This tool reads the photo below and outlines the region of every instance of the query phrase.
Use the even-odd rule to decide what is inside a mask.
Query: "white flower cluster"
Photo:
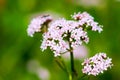
[[[90,75],[94,75],[95,76],[99,74],[99,73],[103,73],[103,71],[108,70],[106,69],[110,67],[110,69],[112,65],[113,66],[112,62],[111,61],[112,59],[108,57],[107,56],[105,53],[99,53],[94,56],[88,59],[85,59],[83,63],[82,64],[84,67],[82,70],[83,73]]]
[[[78,20],[79,24],[79,25],[83,26],[81,25],[86,25],[86,27],[91,27],[93,31],[98,31],[99,33],[104,30],[100,27],[103,27],[101,25],[97,25],[99,24],[93,20],[95,19],[86,12],[80,13],[81,12],[77,13],[78,14],[74,13],[74,15],[72,17],[73,19]]]
[[[79,20],[78,21],[70,20],[62,19],[56,20],[50,24],[49,29],[48,27],[48,32],[44,33],[43,36],[43,41],[41,46],[42,50],[44,50],[48,47],[54,51],[55,56],[60,56],[61,53],[64,53],[68,51],[69,49],[70,51],[70,46],[73,48],[82,44],[83,42],[88,43],[89,41],[89,36],[88,38],[87,33],[84,29],[88,26],[91,26],[93,31],[97,31],[97,29],[100,33],[102,30],[103,29],[99,26],[97,26],[97,23],[93,21],[93,17],[91,17],[88,13],[84,12],[85,13],[79,14],[81,13],[75,14],[72,16],[75,20]],[[70,41],[70,44],[69,43]]]
[[[48,22],[52,20],[52,17],[48,15],[43,15],[45,16],[40,16],[33,19],[29,25],[27,31],[28,35],[32,37],[34,36],[32,35],[36,32],[40,32],[43,24]]]
[[[68,43],[71,42],[71,47],[78,46],[76,45],[81,45],[83,41],[87,43],[89,39],[87,35],[87,32],[83,31],[83,28],[78,26],[77,22],[63,19],[58,19],[60,20],[57,20],[51,23],[50,27],[48,28],[48,32],[44,33],[43,37],[43,41],[41,47],[44,51],[49,45],[50,49],[52,49],[54,52],[55,56],[60,56],[60,52],[61,53],[67,52],[70,48],[69,47],[70,44]]]
[[[95,23],[93,17],[88,14],[89,13],[84,12],[82,13],[74,14],[72,17],[76,20],[67,20],[63,18],[61,19],[56,20],[51,22],[52,23],[46,26],[49,26],[46,33],[45,31],[43,34],[43,40],[41,45],[41,49],[44,50],[48,48],[46,47],[50,47],[51,50],[53,50],[55,56],[60,56],[60,54],[64,53],[70,50],[70,48],[73,48],[79,46],[84,42],[87,43],[89,42],[89,38],[87,34],[87,27],[91,26],[90,27],[90,29],[93,31],[97,31],[101,32],[102,30],[102,29],[98,24],[96,21]],[[41,16],[39,17],[38,17],[32,20],[27,30],[28,34],[28,35],[32,37],[35,32],[40,32],[43,25],[44,24],[47,22],[51,21],[52,20],[51,16]]]

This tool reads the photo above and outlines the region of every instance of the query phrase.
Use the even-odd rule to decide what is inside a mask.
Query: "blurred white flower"
[[[44,68],[40,68],[37,70],[37,74],[40,79],[41,80],[49,80],[50,78],[50,74],[48,70]]]
[[[75,55],[73,56],[77,59],[83,59],[87,57],[88,55],[88,51],[87,47],[83,46],[78,46],[74,48],[73,52]]]
[[[27,68],[30,73],[33,73],[37,75],[40,80],[49,80],[50,76],[50,72],[45,68],[39,65],[39,62],[36,60],[30,60],[27,65]]]
[[[82,6],[85,7],[89,8],[94,7],[101,7],[105,6],[106,2],[105,0],[75,0],[74,3]]]
[[[80,0],[81,4],[88,6],[99,6],[99,5],[101,2],[101,0]]]
[[[28,71],[32,73],[37,73],[35,72],[39,69],[39,65],[40,66],[38,61],[36,60],[30,60],[29,62],[28,60],[27,67]]]
[[[84,46],[80,45],[82,46],[77,46],[73,48],[74,59],[79,59],[77,60],[82,59],[83,59],[87,58],[88,54],[88,49]],[[64,59],[69,60],[70,58],[70,53],[68,52],[64,54],[62,54],[62,55]]]
[[[94,75],[95,76],[99,74],[99,73],[103,73],[103,71],[107,70],[110,66],[110,69],[113,65],[111,61],[112,61],[112,59],[108,57],[107,56],[105,53],[99,53],[94,56],[88,59],[85,59],[83,63],[81,64],[84,66],[82,70],[83,73],[90,75]]]

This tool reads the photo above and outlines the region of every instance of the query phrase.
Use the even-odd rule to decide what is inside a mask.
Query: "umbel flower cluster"
[[[29,36],[33,37],[34,33],[37,32],[41,32],[41,29],[43,25],[44,24],[51,21],[52,19],[52,17],[47,15],[43,16],[39,16],[33,19],[30,24],[27,30],[27,32]]]
[[[102,29],[101,25],[97,25],[99,24],[93,20],[95,19],[86,12],[84,12],[82,13],[75,14],[71,17],[75,20],[67,20],[63,18],[62,18],[54,21],[53,22],[51,17],[52,16],[46,15],[48,16],[44,15],[46,16],[40,16],[32,20],[27,30],[28,34],[28,35],[32,37],[33,36],[35,32],[40,32],[42,28],[42,25],[44,29],[44,25],[48,27],[47,31],[43,33],[43,41],[41,47],[42,51],[43,50],[47,49],[47,47],[50,47],[51,51],[52,49],[55,56],[60,56],[60,54],[61,54],[69,50],[70,50],[69,44],[72,48],[76,46],[81,45],[83,42],[88,43],[89,41],[89,37],[88,37],[86,29],[89,29],[93,31],[98,31],[99,33],[103,30]],[[48,25],[48,21],[51,21],[52,21],[50,24]],[[46,22],[47,24],[45,24]],[[70,45],[69,43],[70,41]]]
[[[110,67],[110,69],[112,65],[113,65],[111,61],[112,59],[108,57],[107,56],[105,53],[99,53],[94,56],[88,59],[85,59],[83,63],[82,64],[84,67],[82,70],[83,73],[90,75],[94,75],[95,76],[99,74],[99,73],[103,73],[104,70],[108,70],[106,69]]]
[[[64,18],[62,18],[57,20],[53,20],[51,16],[47,15],[37,17],[32,20],[28,27],[27,32],[29,36],[33,37],[33,35],[37,32],[42,32],[43,34],[43,39],[42,43],[40,47],[43,51],[49,47],[53,52],[55,57],[59,56],[67,52],[69,52],[73,51],[74,48],[83,44],[84,43],[88,43],[89,41],[88,33],[87,32],[88,30],[100,32],[103,31],[102,26],[95,22],[93,17],[86,12],[81,13],[79,12],[71,16],[72,18],[72,20],[67,20]],[[90,75],[98,75],[98,74],[103,72],[103,70],[107,70],[107,68],[112,66],[111,63],[111,59],[106,57],[106,56],[107,55],[100,53],[89,59],[86,59],[84,63],[81,65],[84,65],[83,73]]]

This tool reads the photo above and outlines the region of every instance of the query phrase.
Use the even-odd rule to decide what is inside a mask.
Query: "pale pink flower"
[[[78,22],[69,20],[66,20],[64,18],[56,20],[51,23],[49,29],[48,27],[48,32],[44,33],[43,36],[43,41],[41,46],[42,50],[44,50],[48,47],[50,47],[51,50],[53,50],[54,56],[60,56],[60,54],[61,54],[68,51],[69,50],[69,46],[68,41],[69,41],[69,39],[72,44],[70,45],[71,47],[78,46],[82,44],[82,42],[88,43],[89,41],[89,39],[87,35],[87,32],[83,31],[83,28],[81,27],[79,27]]]
[[[56,56],[60,56],[60,54],[64,53],[68,51],[69,51],[71,45],[72,48],[79,46],[83,44],[83,42],[87,43],[89,42],[89,38],[87,34],[87,30],[86,32],[85,28],[90,27],[92,31],[96,31],[101,32],[102,30],[102,29],[98,24],[97,22],[94,22],[94,18],[91,16],[86,12],[81,13],[79,12],[78,14],[74,14],[72,17],[76,20],[68,20],[64,19],[64,18],[52,21],[49,25],[47,23],[52,20],[51,16],[40,16],[36,18],[33,19],[30,24],[27,30],[28,34],[28,35],[32,37],[33,36],[35,32],[40,32],[42,27],[43,27],[43,25],[47,24],[47,28],[48,28],[46,32],[42,31],[44,32],[43,35],[43,40],[41,46],[39,47],[43,50],[47,49],[47,47],[51,47],[50,48],[53,52],[55,57]],[[70,43],[72,44],[69,44]]]
[[[39,16],[31,20],[31,21],[28,27],[27,32],[29,36],[33,37],[34,33],[36,32],[40,32],[43,24],[46,23],[47,23],[52,20],[52,17],[48,15],[43,15],[45,16]]]
[[[83,63],[81,64],[84,66],[82,70],[83,73],[90,75],[94,75],[95,76],[99,74],[99,73],[103,73],[103,71],[107,70],[110,66],[110,69],[113,65],[111,61],[112,61],[112,59],[108,57],[107,57],[105,53],[99,53],[94,56],[88,59],[85,59]]]
[[[102,32],[103,30],[101,25],[98,25],[98,23],[94,21],[94,19],[91,15],[86,12],[81,13],[79,12],[76,14],[75,12],[73,16],[72,14],[72,18],[76,20],[78,20],[78,24],[81,26],[86,25],[86,27],[91,27],[91,30],[94,31],[98,31],[100,34],[101,30]]]
[[[75,47],[74,45],[73,49],[74,59],[78,60],[82,60],[86,58],[87,58],[88,54],[88,51],[86,46],[80,45],[81,46],[77,46]],[[68,52],[64,54],[62,54],[62,56],[63,58],[68,61],[70,60],[70,53]]]

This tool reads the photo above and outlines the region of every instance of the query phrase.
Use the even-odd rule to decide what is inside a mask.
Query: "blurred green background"
[[[97,21],[105,27],[103,27],[103,31],[100,35],[96,32],[91,32],[89,33],[90,41],[88,45],[86,45],[89,50],[89,56],[93,56],[95,53],[100,52],[105,52],[114,60],[112,60],[114,65],[112,68],[96,77],[92,76],[90,80],[120,80],[120,0],[0,0],[0,80],[68,80],[67,75],[59,68],[55,62],[55,60],[52,53],[48,50],[42,52],[39,47],[42,39],[39,34],[36,34],[34,38],[32,38],[28,36],[26,31],[29,23],[31,19],[34,15],[38,15],[42,13],[49,13],[57,16],[64,17],[68,19],[70,19],[70,15],[74,13],[75,12],[77,12],[82,11],[80,12],[86,11],[92,15],[95,19],[95,21]],[[76,66],[81,64],[79,61],[76,61]],[[69,66],[69,62],[65,62],[68,63]]]

